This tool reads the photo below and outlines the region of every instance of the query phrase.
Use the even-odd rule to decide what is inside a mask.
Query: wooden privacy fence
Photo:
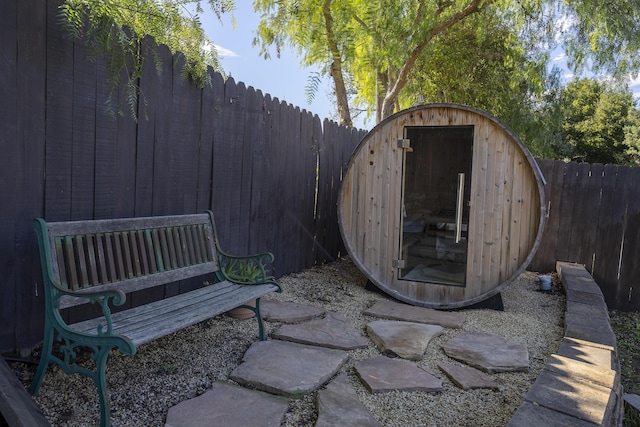
[[[640,311],[640,167],[631,167],[612,165],[569,163],[550,160],[537,160],[547,182],[545,190],[548,216],[540,246],[536,255],[529,266],[529,270],[545,272],[553,271],[556,260],[584,264],[601,288],[608,308],[624,311]]]
[[[221,243],[231,253],[244,254],[271,250],[276,256],[274,275],[279,276],[334,259],[344,251],[337,227],[336,196],[342,169],[364,132],[345,128],[232,80],[211,71],[213,85],[200,90],[180,77],[181,62],[163,46],[158,47],[163,69],[159,76],[151,60],[146,63],[139,84],[147,104],[138,104],[139,120],[106,114],[103,104],[109,92],[104,65],[88,61],[83,46],[64,37],[58,26],[58,0],[8,0],[0,2],[0,136],[2,169],[0,173],[0,352],[29,347],[41,340],[43,307],[39,261],[31,220],[40,216],[50,221],[130,217],[215,211]],[[114,94],[116,106],[125,98],[123,92]]]
[[[0,0],[0,224],[0,352],[31,347],[41,341],[43,308],[40,268],[32,219],[41,216],[51,221],[192,213],[212,209],[216,215],[222,246],[235,253],[274,251],[276,276],[288,274],[344,254],[337,221],[337,194],[345,164],[365,132],[346,128],[295,107],[212,72],[213,86],[200,90],[179,77],[180,63],[161,45],[162,74],[158,76],[152,63],[146,63],[139,83],[147,102],[138,106],[140,121],[106,115],[103,105],[108,93],[104,64],[88,62],[83,46],[62,36],[57,17],[60,0]],[[546,161],[539,162],[545,177],[549,216],[541,246],[529,269],[551,272],[557,260],[584,263],[602,288],[609,307],[622,310],[640,310],[638,278],[640,270],[640,169]],[[123,101],[124,93],[115,93],[114,103]],[[151,296],[139,295],[141,302]]]

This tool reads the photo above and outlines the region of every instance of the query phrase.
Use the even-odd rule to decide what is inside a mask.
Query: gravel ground
[[[552,293],[539,293],[535,273],[525,272],[502,293],[505,310],[463,310],[467,320],[462,329],[450,329],[432,341],[419,365],[427,367],[443,380],[445,391],[441,393],[395,392],[371,395],[355,376],[353,365],[362,360],[380,355],[372,343],[367,349],[351,351],[349,360],[342,369],[349,377],[363,403],[384,426],[504,426],[522,402],[525,394],[543,368],[549,355],[556,352],[563,331],[564,295],[555,288]],[[228,377],[257,335],[255,319],[237,320],[223,315],[140,347],[135,357],[125,356],[113,350],[109,357],[107,373],[113,426],[162,426],[169,408],[183,400],[195,397],[207,391],[214,381],[230,381]],[[445,355],[440,346],[463,331],[477,331],[497,334],[511,341],[525,344],[529,349],[530,372],[500,373],[491,375],[500,385],[498,390],[463,390],[454,385],[437,367],[439,362],[457,363]],[[365,324],[375,319],[360,313],[387,295],[365,289],[366,279],[349,259],[280,278],[283,294],[272,294],[271,298],[317,306],[346,315],[365,336]],[[92,381],[79,375],[66,375],[59,368],[50,366],[36,400],[54,426],[97,426],[99,411],[96,391]],[[314,392],[301,400],[291,400],[289,410],[282,425],[286,427],[312,426],[317,418]],[[278,327],[279,323],[266,323],[268,332]]]

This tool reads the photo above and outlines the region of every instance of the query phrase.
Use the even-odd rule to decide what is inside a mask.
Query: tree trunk
[[[334,83],[334,88],[336,96],[336,100],[340,123],[342,126],[353,127],[349,106],[346,87],[343,77],[341,53],[336,42],[333,30],[333,18],[331,14],[330,7],[333,0],[325,0],[323,10],[328,47],[332,56],[332,61],[330,67],[330,73]]]

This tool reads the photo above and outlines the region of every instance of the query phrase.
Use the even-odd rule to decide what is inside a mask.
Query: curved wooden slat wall
[[[498,293],[521,273],[531,260],[540,242],[545,216],[543,180],[534,158],[514,133],[486,112],[466,106],[454,104],[429,104],[400,112],[383,121],[364,137],[352,155],[343,179],[338,200],[338,214],[341,233],[349,254],[365,275],[378,287],[393,297],[410,304],[434,308],[457,308],[477,303]],[[465,287],[399,280],[393,264],[399,253],[403,149],[397,147],[405,126],[461,126],[474,125],[468,251]]]

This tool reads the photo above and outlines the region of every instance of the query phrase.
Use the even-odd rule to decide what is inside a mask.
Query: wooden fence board
[[[219,180],[226,175],[218,173],[222,165],[217,163],[217,158],[220,154],[220,148],[227,149],[224,145],[225,139],[225,117],[224,113],[225,103],[225,95],[226,87],[224,79],[220,73],[214,73],[212,76],[213,95],[214,101],[213,111],[211,111],[212,117],[205,116],[205,120],[214,123],[212,136],[211,169],[211,178],[210,187],[208,188],[210,200],[208,209],[217,210],[219,202],[221,201],[222,192],[224,188]],[[218,230],[219,234],[223,230]]]
[[[115,119],[107,113],[104,108],[98,108],[96,112],[95,158],[94,219],[113,218],[115,214],[114,207],[114,187],[111,177],[111,172],[116,166],[115,144],[117,132]],[[107,87],[106,79],[107,75],[102,62],[98,59],[97,84],[97,99],[105,100],[111,90]],[[112,101],[118,103],[117,93]]]
[[[550,161],[550,163],[542,162],[541,166],[549,169],[543,171],[547,184],[545,188],[545,192],[547,203],[547,217],[543,237],[534,261],[533,270],[544,272],[550,272],[554,270],[555,266],[555,260],[559,259],[556,252],[558,245],[558,232],[562,217],[561,201],[565,175],[564,171],[566,166],[564,162],[558,162]]]
[[[225,151],[226,165],[222,167],[226,169],[228,174],[227,187],[225,187],[220,199],[215,199],[219,203],[228,203],[228,209],[225,219],[226,225],[221,231],[227,234],[228,250],[234,253],[242,253],[243,245],[241,238],[244,234],[243,230],[249,230],[241,228],[240,215],[242,195],[242,187],[243,147],[244,135],[242,131],[234,131],[238,129],[244,129],[244,115],[246,100],[246,90],[244,84],[240,83],[236,84],[231,79],[226,81],[226,88],[230,92],[225,91],[227,103],[224,110],[230,113],[225,116],[226,134],[229,138],[229,143],[223,145],[220,149]]]
[[[298,223],[298,229],[300,238],[300,258],[297,265],[297,269],[304,268],[313,264],[315,224],[315,217],[316,178],[317,158],[317,142],[314,132],[314,124],[316,116],[311,113],[303,111],[301,119],[300,134],[300,154],[301,180],[303,181],[302,204],[295,219]]]
[[[603,199],[604,215],[602,215],[598,233],[599,249],[596,253],[596,259],[594,265],[594,278],[601,288],[608,306],[615,307],[616,295],[618,284],[619,262],[624,228],[627,188],[629,175],[629,168],[612,165],[606,165],[603,180]]]
[[[582,264],[589,264],[590,258],[588,254],[589,248],[583,246],[583,242],[588,233],[589,224],[592,223],[592,217],[586,213],[594,213],[596,216],[598,212],[598,205],[590,206],[591,200],[589,190],[591,178],[591,171],[590,164],[582,163],[577,166],[575,183],[572,189],[571,216],[573,219],[570,229],[570,236],[565,246],[570,249],[570,254],[568,258],[572,258],[571,261]]]
[[[295,213],[296,200],[299,195],[300,187],[299,177],[296,173],[299,159],[296,155],[297,147],[299,143],[299,118],[296,114],[295,107],[288,103],[283,103],[286,107],[283,130],[285,143],[283,147],[284,152],[282,153],[286,163],[285,170],[285,184],[288,189],[282,200],[284,207],[283,212],[284,220],[283,237],[284,247],[282,248],[284,256],[282,268],[284,274],[294,271],[297,260],[297,254],[290,253],[286,248],[295,247],[299,247],[296,236],[296,230],[297,226],[296,222]]]
[[[292,225],[290,230],[294,246],[301,249],[294,254],[287,272],[292,272],[299,271],[303,256],[303,252],[305,247],[305,240],[301,222],[309,212],[304,207],[305,199],[304,195],[310,190],[305,186],[306,182],[305,176],[306,172],[305,168],[306,164],[304,156],[302,134],[302,127],[303,113],[298,107],[290,106],[292,119],[291,132],[290,136],[293,142],[291,146],[291,157],[292,183],[295,188],[292,194],[291,201],[287,211],[288,223]]]
[[[213,157],[213,150],[215,130],[220,124],[218,120],[219,116],[216,113],[216,94],[221,91],[224,93],[224,83],[217,79],[214,86],[212,78],[212,87],[205,86],[202,91],[201,97],[202,101],[200,115],[200,126],[198,138],[197,174],[196,205],[195,211],[199,213],[211,208],[211,196]],[[213,71],[209,69],[210,74],[213,76]]]
[[[331,212],[330,207],[331,199],[330,195],[332,183],[332,165],[334,145],[333,142],[333,134],[334,130],[332,124],[328,119],[323,120],[323,139],[319,155],[319,164],[317,216],[317,226],[321,231],[330,228],[330,218]],[[317,239],[316,244],[316,263],[320,264],[331,261],[331,253],[330,249],[332,240],[328,233],[326,234],[316,232]]]
[[[17,96],[17,127],[21,133],[12,147],[3,147],[0,151],[5,157],[15,149],[20,151],[14,167],[19,168],[15,175],[16,185],[12,190],[16,195],[14,207],[15,227],[13,231],[16,257],[14,262],[15,274],[11,274],[9,269],[2,268],[3,274],[7,279],[15,279],[16,296],[14,303],[18,313],[35,312],[33,316],[18,316],[15,331],[16,336],[28,342],[35,342],[40,335],[40,327],[43,317],[41,309],[44,305],[41,279],[33,280],[33,272],[39,272],[39,262],[37,244],[33,238],[31,218],[43,211],[44,180],[41,172],[44,166],[45,117],[46,113],[44,100],[46,75],[46,39],[47,3],[39,0],[26,0],[19,3],[18,14],[18,55],[16,92]],[[12,89],[0,83],[3,90],[8,89],[4,96],[12,93]],[[13,176],[13,172],[3,168],[3,172]],[[12,211],[5,204],[4,209]],[[1,113],[4,119],[10,118]],[[3,236],[12,236],[3,232]],[[0,200],[8,200],[1,196]]]
[[[572,224],[567,221],[571,216],[574,206],[573,190],[576,186],[578,182],[578,173],[579,163],[571,162],[566,165],[563,185],[562,190],[562,198],[559,205],[561,218],[560,225],[558,229],[557,240],[558,244],[556,249],[557,253],[557,258],[559,261],[576,262],[573,251],[571,251],[568,244],[571,237]]]
[[[116,187],[116,191],[114,195],[115,209],[115,217],[130,217],[134,215],[136,202],[135,195],[135,170],[137,153],[136,152],[136,123],[128,111],[117,118],[117,127],[116,140],[111,142],[115,144],[116,152],[116,162],[115,167],[112,171],[113,183]],[[127,94],[124,87],[120,87],[118,96],[121,104],[127,109],[130,107],[126,104]],[[122,80],[124,80],[127,72],[123,70]]]
[[[253,231],[251,220],[251,204],[253,177],[253,151],[256,144],[254,132],[257,125],[257,95],[253,87],[246,87],[243,98],[241,95],[241,100],[244,110],[243,119],[244,117],[242,149],[242,164],[238,184],[238,188],[240,199],[239,209],[236,214],[239,218],[239,224],[240,230],[248,230],[248,233],[239,232],[243,238],[239,241],[238,253],[251,253],[249,240],[250,242]],[[240,83],[238,88],[245,87],[244,83]]]
[[[236,110],[239,104],[233,102],[236,97],[237,86],[232,78],[225,81],[223,94],[219,104],[220,124],[220,128],[216,133],[216,142],[213,148],[212,209],[215,215],[219,238],[224,250],[232,253],[235,247],[232,241],[231,219],[231,212],[237,212],[236,207],[232,205],[238,197],[236,193],[234,172],[239,166],[238,156],[232,155],[240,149],[241,136],[233,131],[233,127],[236,123],[238,114]]]
[[[598,223],[601,221],[602,215],[601,192],[604,169],[604,165],[600,164],[590,165],[590,175],[588,188],[584,190],[588,192],[585,211],[574,211],[574,214],[583,217],[583,238],[581,244],[583,256],[583,262],[588,270],[591,274],[595,256],[595,248],[598,243],[597,238]]]
[[[18,132],[18,95],[17,91],[19,79],[18,58],[18,21],[22,18],[18,14],[18,4],[11,2],[0,2],[0,87],[4,93],[0,97],[0,118],[4,121],[0,127],[0,149],[2,153],[1,165],[3,174],[0,184],[0,199],[3,213],[0,217],[0,235],[4,241],[0,245],[0,268],[3,278],[0,288],[0,322],[3,326],[0,330],[0,342],[14,343],[16,339],[17,310],[16,297],[19,290],[14,267],[14,260],[16,256],[16,249],[12,242],[17,232],[23,232],[16,229],[16,212],[13,207],[19,196],[16,190],[16,180],[20,165],[20,136]]]
[[[135,216],[153,216],[153,188],[155,148],[156,109],[158,105],[156,97],[162,83],[161,77],[158,73],[154,61],[148,59],[143,66],[140,87],[141,92],[138,104],[137,148],[138,154],[136,158],[135,197],[136,201]],[[151,55],[151,50],[155,48],[155,42],[148,37],[143,40],[142,48]]]
[[[72,137],[73,73],[69,72],[73,67],[73,43],[62,35],[57,29],[58,21],[54,18],[57,14],[58,8],[58,2],[51,0],[46,3],[48,8],[47,31],[47,67],[46,88],[47,92],[46,105],[47,114],[46,119],[46,164],[47,176],[45,194],[45,215],[48,220],[69,220],[71,213]]]
[[[94,139],[95,133],[96,99],[96,67],[95,62],[89,60],[83,55],[73,53],[73,93],[72,116],[72,166],[71,189],[72,195],[71,220],[91,219],[94,214],[94,206],[93,199],[95,170],[94,172],[95,146]],[[84,48],[84,42],[76,39],[73,44],[75,52],[82,52]]]
[[[273,217],[273,226],[270,237],[272,245],[268,250],[275,254],[276,260],[276,264],[274,274],[278,275],[283,274],[286,254],[286,247],[284,229],[286,222],[284,215],[286,207],[282,201],[288,192],[286,177],[287,160],[286,155],[286,146],[287,142],[285,136],[286,128],[286,124],[284,120],[288,109],[286,103],[282,103],[278,98],[273,98],[269,108],[271,113],[268,117],[267,126],[267,131],[270,135],[270,146],[274,155],[272,177],[273,181],[268,184],[272,187],[273,200],[271,210]]]
[[[183,55],[174,55],[173,106],[171,135],[175,163],[172,169],[176,195],[175,213],[196,213],[198,174],[198,146],[201,121],[202,90],[197,87],[188,80],[184,79],[180,72],[183,66]],[[180,61],[175,61],[177,56]]]
[[[268,197],[266,183],[269,179],[270,172],[267,164],[269,160],[264,136],[265,132],[264,111],[265,101],[261,92],[249,86],[247,117],[249,124],[245,129],[245,144],[250,143],[250,149],[245,149],[245,158],[249,165],[243,167],[243,182],[246,186],[243,190],[246,202],[246,220],[249,226],[250,232],[247,238],[247,253],[260,253],[260,238],[263,234],[264,228],[269,226],[269,220],[267,203]]]
[[[638,284],[640,280],[640,243],[640,197],[637,193],[640,185],[640,167],[636,167],[631,170],[630,187],[636,189],[636,195],[629,194],[627,209],[626,225],[619,283],[619,290],[616,294],[616,309],[623,311],[640,311],[640,287]]]
[[[170,155],[172,143],[170,138],[172,122],[171,117],[173,106],[172,86],[169,82],[173,80],[173,73],[180,70],[174,70],[171,53],[165,45],[157,46],[157,54],[161,62],[161,72],[162,80],[156,85],[152,85],[153,92],[148,94],[149,99],[153,104],[153,110],[149,112],[154,114],[153,122],[154,130],[153,175],[152,182],[153,188],[152,209],[153,215],[164,215],[174,213],[171,208],[169,187],[170,189],[171,170]]]
[[[281,198],[282,188],[274,184],[280,181],[281,172],[284,166],[281,149],[282,142],[280,137],[279,118],[276,114],[280,115],[280,102],[277,98],[273,98],[269,95],[265,93],[265,111],[263,112],[265,123],[265,135],[267,151],[269,158],[268,166],[270,169],[270,182],[266,182],[268,198],[267,201],[268,206],[269,226],[262,234],[263,242],[262,251],[273,251],[278,250],[278,254],[276,258],[281,258],[285,256],[283,247],[279,247],[282,243],[282,239],[280,239],[276,228],[278,223],[280,214],[277,201]],[[281,264],[277,261],[272,274],[279,274]]]

